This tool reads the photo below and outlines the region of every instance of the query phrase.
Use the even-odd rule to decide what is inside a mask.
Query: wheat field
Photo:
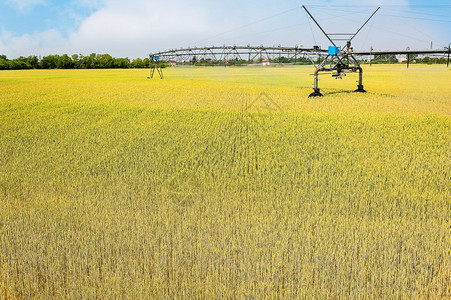
[[[337,299],[451,299],[450,177],[451,159],[451,73],[445,66],[414,65],[408,70],[399,65],[364,66],[364,83],[367,94],[350,93],[356,86],[357,75],[350,75],[341,81],[322,76],[320,86],[326,97],[307,99],[312,87],[312,67],[165,68],[165,79],[147,80],[148,70],[40,70],[0,72],[0,299]]]

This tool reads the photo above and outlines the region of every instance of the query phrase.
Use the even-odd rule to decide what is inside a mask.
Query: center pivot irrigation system
[[[354,51],[351,45],[352,41],[378,11],[380,7],[376,9],[355,33],[327,33],[320,25],[307,8],[303,5],[305,11],[331,43],[327,50],[321,48],[317,46],[310,48],[303,48],[302,46],[288,47],[278,46],[278,47],[252,46],[225,46],[198,47],[190,48],[169,50],[149,55],[150,61],[153,62],[150,71],[149,79],[152,79],[156,69],[160,77],[163,80],[162,61],[178,63],[179,62],[185,62],[195,63],[199,61],[207,62],[211,65],[234,65],[239,61],[243,61],[251,62],[258,58],[268,60],[284,57],[296,63],[300,59],[308,58],[315,67],[313,92],[308,97],[319,97],[323,96],[318,85],[318,76],[322,74],[330,74],[337,79],[342,79],[348,73],[352,73],[359,72],[359,78],[357,88],[354,92],[365,93],[366,91],[363,86],[363,70],[355,56],[388,55],[386,54],[399,55],[407,55],[407,67],[409,66],[410,56],[416,54],[440,54],[447,55],[447,66],[449,66],[451,46],[442,50],[415,50],[393,51]],[[316,65],[312,57],[323,59]],[[336,45],[339,41],[347,43],[341,47]]]
[[[307,9],[304,5],[304,9],[327,38],[333,46],[329,46],[327,56],[316,68],[314,75],[314,92],[309,95],[309,97],[313,97],[324,96],[320,93],[320,89],[318,85],[318,78],[319,72],[333,72],[332,76],[340,79],[346,76],[346,72],[359,72],[358,88],[353,92],[359,92],[364,93],[366,92],[363,87],[363,71],[359,63],[352,53],[353,49],[351,46],[351,42],[355,37],[378,11],[380,8],[379,6],[359,29],[354,33],[326,33],[316,20]],[[336,45],[335,41],[346,41],[346,46],[340,48]]]

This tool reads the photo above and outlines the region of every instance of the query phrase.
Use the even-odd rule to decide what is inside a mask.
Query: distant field
[[[409,70],[399,65],[364,66],[364,84],[367,94],[348,93],[356,88],[357,75],[349,75],[343,81],[321,76],[320,86],[326,97],[312,99],[306,98],[312,90],[312,67],[172,68],[164,70],[166,79],[147,80],[148,70],[54,70],[0,71],[0,298],[74,299],[113,298],[148,299],[226,299],[333,298],[364,299],[451,299],[450,177],[451,173],[451,71],[444,66],[413,65]]]

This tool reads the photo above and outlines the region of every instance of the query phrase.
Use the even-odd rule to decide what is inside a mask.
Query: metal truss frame
[[[227,46],[222,46],[198,47],[190,48],[174,49],[156,53],[150,54],[150,58],[157,56],[166,62],[174,61],[178,63],[191,63],[195,64],[201,60],[208,61],[213,65],[224,64],[232,65],[240,60],[244,60],[249,63],[259,58],[264,59],[272,60],[283,57],[296,61],[300,58],[307,58],[313,55],[314,56],[323,57],[327,52],[327,50],[323,50],[318,47],[310,48],[290,47],[274,46],[270,47],[262,46]]]

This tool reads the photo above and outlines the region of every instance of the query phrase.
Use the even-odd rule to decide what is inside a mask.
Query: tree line
[[[119,68],[149,68],[152,63],[148,58],[143,59],[139,58],[132,60],[126,57],[124,58],[115,58],[108,54],[99,54],[93,53],[85,57],[83,54],[75,54],[71,56],[66,54],[60,55],[50,55],[39,58],[36,56],[31,56],[25,57],[21,56],[15,59],[9,59],[4,55],[0,55],[0,70],[38,69],[96,69]]]
[[[99,69],[122,68],[148,68],[152,66],[153,62],[148,58],[143,59],[139,58],[132,60],[128,58],[115,58],[108,54],[99,54],[93,53],[87,56],[80,54],[75,54],[71,56],[66,54],[60,55],[50,55],[39,58],[36,56],[31,56],[25,57],[21,56],[15,59],[9,59],[4,55],[0,55],[0,70],[40,69]],[[262,62],[262,57],[257,60],[250,62],[246,60],[233,60],[225,62],[214,62],[208,59],[194,60],[180,64],[207,65],[245,65],[254,63],[258,64]],[[443,57],[426,57],[420,58],[416,55],[412,55],[410,59],[412,63],[439,64],[446,64],[446,59]],[[311,61],[303,57],[294,59],[294,58],[279,57],[270,59],[270,63],[284,63],[311,64]],[[395,55],[376,55],[371,61],[374,63],[399,63]],[[163,61],[159,63],[163,68],[169,65]],[[317,58],[315,63],[320,63],[323,58]],[[365,62],[363,59],[359,62]]]
[[[426,56],[424,57],[420,57],[416,54],[410,54],[410,63],[431,64],[446,64],[448,60],[444,57],[430,57]],[[382,55],[375,55],[371,60],[372,63],[377,64],[382,64],[387,63],[392,64],[401,63],[405,63],[405,61],[403,61],[399,62],[398,59],[395,54],[384,54]]]

